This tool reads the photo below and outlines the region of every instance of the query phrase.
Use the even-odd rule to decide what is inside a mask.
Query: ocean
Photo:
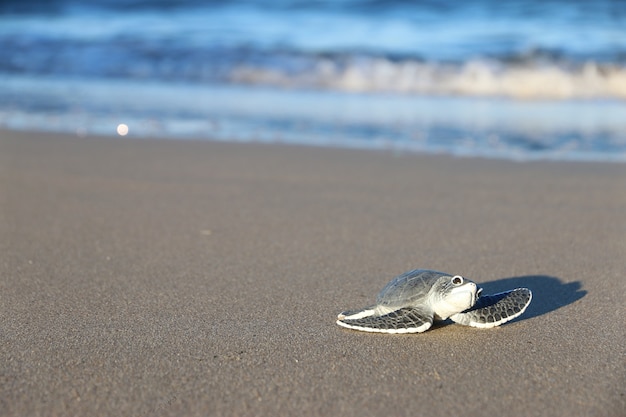
[[[387,0],[270,0],[259,2],[244,0],[177,1],[173,0],[5,0],[0,3],[0,128],[65,132],[83,136],[107,134],[149,138],[167,138],[295,144],[501,158],[524,161],[540,159],[626,162],[626,1],[606,0],[413,1]]]

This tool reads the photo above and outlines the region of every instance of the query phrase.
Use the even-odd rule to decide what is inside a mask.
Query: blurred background
[[[626,2],[614,0],[527,0],[491,1],[310,0],[223,1],[123,0],[1,0],[0,5],[0,128],[67,132],[81,136],[99,134],[300,144],[493,157],[521,160],[536,159],[626,161]]]

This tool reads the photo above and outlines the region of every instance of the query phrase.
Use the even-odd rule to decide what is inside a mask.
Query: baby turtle
[[[362,309],[342,312],[338,316],[337,324],[344,327],[361,331],[389,333],[420,333],[429,329],[434,320],[444,320],[448,318],[459,324],[480,328],[493,328],[520,316],[531,302],[532,294],[528,288],[520,288],[492,295],[481,295],[482,290],[475,283],[460,276],[429,270],[416,269],[397,276],[383,288],[377,297],[376,304]]]

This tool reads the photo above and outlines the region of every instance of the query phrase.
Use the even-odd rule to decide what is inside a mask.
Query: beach
[[[621,416],[626,415],[626,325],[624,315],[626,232],[626,165],[618,163],[528,162],[274,144],[141,139],[0,130],[0,415],[236,416],[454,416]],[[460,274],[482,285],[485,294],[524,286],[533,290],[533,301],[521,318],[487,331],[444,322],[419,335],[370,334],[343,329],[334,323],[339,312],[372,304],[378,291],[394,276],[416,267]]]

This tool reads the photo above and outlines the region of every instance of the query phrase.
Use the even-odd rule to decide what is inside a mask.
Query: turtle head
[[[429,295],[432,307],[437,318],[441,319],[445,319],[455,314],[466,310],[474,306],[483,289],[478,289],[477,285],[473,282],[464,278],[459,275],[454,276],[444,276],[440,277],[432,288]]]

